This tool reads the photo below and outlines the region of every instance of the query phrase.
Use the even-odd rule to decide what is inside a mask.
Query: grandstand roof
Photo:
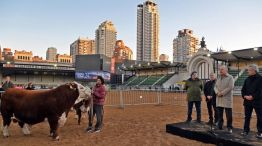
[[[143,70],[150,69],[165,68],[170,68],[175,67],[180,68],[184,68],[186,67],[186,63],[180,63],[178,62],[172,63],[168,61],[160,61],[162,62],[157,63],[159,62],[152,62],[135,64],[130,66],[123,66],[119,68],[125,71]]]
[[[256,48],[251,48],[239,50],[224,52],[220,52],[212,54],[211,53],[211,57],[215,59],[215,60],[224,61],[230,61],[228,62],[232,61],[245,60],[251,60],[262,59],[262,47],[254,47]]]

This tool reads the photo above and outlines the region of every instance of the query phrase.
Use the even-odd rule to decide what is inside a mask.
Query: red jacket
[[[106,94],[106,90],[104,85],[100,85],[96,84],[93,89],[93,98],[94,104],[99,105],[104,105],[105,98]]]

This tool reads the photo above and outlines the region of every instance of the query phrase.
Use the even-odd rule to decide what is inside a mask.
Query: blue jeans
[[[245,132],[249,132],[250,130],[250,122],[253,110],[254,108],[257,116],[257,129],[259,133],[262,133],[262,108],[255,108],[252,106],[244,106],[245,110],[245,117],[244,126],[244,130]]]
[[[191,121],[192,119],[192,113],[193,105],[194,103],[196,108],[197,114],[197,121],[201,121],[201,101],[188,101],[188,114],[187,121]]]

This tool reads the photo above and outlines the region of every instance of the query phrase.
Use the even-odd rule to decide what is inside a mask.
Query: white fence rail
[[[112,90],[110,91],[109,91],[106,97],[106,101],[105,105],[110,106],[116,106],[123,107],[127,105],[133,105],[152,104],[170,104],[185,105],[187,104],[186,100],[186,96],[185,91],[171,91],[151,90]]]
[[[161,90],[134,90],[118,89],[116,90],[111,90],[107,93],[105,105],[108,106],[114,106],[123,108],[128,105],[138,105],[153,104],[157,105],[160,104],[165,105],[169,104],[170,105],[183,106],[187,106],[188,102],[187,103],[187,98],[186,91],[182,90],[183,91]],[[243,99],[239,96],[234,96],[234,102],[233,100],[234,105],[233,110],[235,116],[240,117],[244,117],[243,103]],[[202,96],[202,108],[206,108],[205,96]]]

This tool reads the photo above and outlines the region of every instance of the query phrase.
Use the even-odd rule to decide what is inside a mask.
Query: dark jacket
[[[201,80],[198,79],[198,78],[194,80],[191,78],[187,80],[185,86],[185,90],[187,90],[187,100],[190,101],[201,101],[201,90],[203,89],[203,85]]]
[[[10,88],[14,88],[14,84],[10,81],[8,82],[4,82],[2,86],[2,87],[5,91]]]
[[[214,90],[215,85],[216,81],[216,80],[211,81],[210,79],[209,81],[205,83],[204,88],[204,94],[206,98],[206,101],[208,101],[207,96],[212,96],[212,99],[209,101],[216,101],[216,94]]]
[[[106,94],[106,90],[104,85],[99,85],[97,83],[93,89],[93,98],[94,104],[99,105],[104,105],[105,98]]]
[[[255,74],[257,75],[250,76],[246,79],[243,86],[241,91],[243,99],[245,97],[243,96],[248,96],[252,95],[252,96],[254,99],[250,101],[245,99],[243,104],[244,106],[248,106],[261,107],[262,109],[262,78],[259,74]]]

